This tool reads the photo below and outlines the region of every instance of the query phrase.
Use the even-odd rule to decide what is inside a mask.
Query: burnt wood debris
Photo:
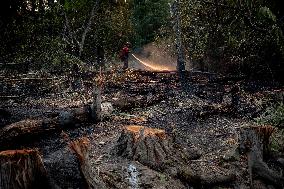
[[[216,186],[230,187],[246,185],[253,188],[271,186],[278,188],[283,188],[283,164],[281,156],[275,155],[270,146],[271,139],[278,129],[269,125],[257,126],[247,121],[247,116],[253,116],[261,109],[256,98],[266,98],[283,101],[283,91],[269,87],[263,92],[254,92],[255,96],[251,96],[251,92],[245,88],[247,84],[243,78],[226,78],[216,75],[210,75],[200,72],[184,73],[191,82],[190,86],[195,86],[189,94],[184,93],[184,89],[179,82],[180,77],[177,72],[164,71],[160,72],[142,71],[122,72],[120,84],[113,80],[114,75],[110,76],[105,72],[97,72],[91,73],[99,78],[95,87],[89,84],[92,80],[82,79],[83,84],[81,92],[73,91],[62,93],[62,90],[68,90],[68,81],[62,81],[69,78],[60,78],[60,86],[54,84],[59,78],[49,78],[38,84],[38,91],[47,88],[54,88],[53,92],[43,92],[39,98],[34,98],[29,89],[31,83],[22,83],[30,77],[19,75],[12,81],[17,85],[25,85],[22,96],[15,100],[8,97],[1,100],[5,101],[9,98],[8,103],[1,108],[1,122],[0,135],[1,151],[0,155],[1,165],[1,188],[28,188],[37,187],[38,183],[45,182],[49,188],[61,188],[73,186],[78,186],[84,188],[120,188],[135,185],[153,187],[160,185],[167,187],[173,183],[178,188],[183,188],[187,186],[210,188]],[[124,179],[129,165],[139,171],[137,183],[130,183]],[[8,79],[4,84],[9,85],[12,79]],[[40,76],[35,74],[37,78],[31,81],[37,82]],[[238,84],[231,84],[231,80],[237,80]],[[26,99],[32,100],[33,104],[28,104]],[[56,172],[60,176],[56,178],[52,175]],[[8,92],[13,96],[13,87]],[[261,106],[265,107],[267,102],[263,101]],[[68,178],[73,178],[72,182],[67,183]],[[149,177],[153,177],[149,185]],[[91,78],[89,72],[86,78]],[[161,180],[166,179],[162,184]]]

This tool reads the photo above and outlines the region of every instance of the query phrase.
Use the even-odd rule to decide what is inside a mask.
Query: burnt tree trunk
[[[2,128],[0,128],[0,149],[7,149],[11,142],[12,141],[16,142],[17,140],[21,141],[25,141],[31,137],[38,136],[42,134],[46,134],[47,132],[58,131],[62,130],[68,127],[73,127],[79,125],[83,123],[96,122],[102,120],[102,115],[109,115],[112,110],[111,108],[107,109],[105,108],[103,113],[102,110],[101,96],[100,89],[98,94],[94,96],[93,104],[90,105],[86,105],[82,107],[64,111],[59,112],[55,118],[35,119],[28,119],[13,123]]]
[[[37,136],[50,132],[58,130],[63,130],[64,128],[73,126],[77,123],[83,123],[87,121],[89,116],[87,112],[86,113],[87,109],[83,108],[80,108],[69,111],[64,111],[60,112],[56,118],[36,119],[28,119],[13,123],[4,127],[0,131],[0,142],[2,150],[5,145],[5,143],[8,147],[11,141],[17,142],[15,141],[24,141],[30,139],[30,137]]]
[[[45,189],[52,188],[49,183],[48,179],[47,174],[38,151],[34,150],[11,150],[5,151],[0,152],[0,189],[36,189],[40,188]]]
[[[18,140],[24,140],[28,139],[32,136],[36,136],[45,132],[51,131],[54,130],[59,129],[59,126],[57,121],[53,119],[49,119],[41,120],[43,119],[35,120],[31,119],[28,119],[13,123],[4,127],[0,130],[0,149],[7,149],[12,141],[14,142],[18,142]]]

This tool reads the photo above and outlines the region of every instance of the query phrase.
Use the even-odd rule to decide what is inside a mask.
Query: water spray
[[[137,57],[133,54],[131,54],[132,56],[142,64],[147,67],[153,70],[158,71],[170,71],[172,70],[168,67],[164,66],[155,65],[152,63],[147,62],[143,61]]]

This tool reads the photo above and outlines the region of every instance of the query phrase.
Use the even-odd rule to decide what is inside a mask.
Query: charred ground
[[[250,160],[248,151],[240,148],[242,141],[241,133],[244,129],[255,125],[253,119],[261,114],[267,107],[276,102],[283,102],[283,88],[269,85],[265,86],[241,78],[225,77],[200,73],[187,73],[188,84],[185,90],[179,85],[177,73],[170,72],[126,71],[126,72],[90,73],[82,76],[79,80],[65,76],[57,77],[42,74],[16,75],[12,78],[3,78],[1,85],[4,92],[1,98],[1,135],[20,121],[23,125],[31,120],[40,120],[53,119],[69,111],[83,107],[92,101],[93,85],[99,82],[103,83],[102,94],[102,102],[108,102],[114,107],[108,110],[102,121],[94,123],[88,119],[77,119],[72,123],[53,129],[41,129],[37,132],[25,132],[15,129],[8,141],[1,139],[1,150],[37,149],[41,155],[48,177],[53,187],[68,188],[184,188],[190,187],[197,188],[251,188],[270,187],[283,188],[283,177],[281,178],[281,166],[276,163],[276,159],[280,159],[284,152],[270,153],[269,159],[265,159],[269,166],[261,164],[272,173],[266,177],[254,171],[258,168],[249,164],[254,161],[264,163],[262,160]],[[138,145],[151,141],[145,152],[148,156],[142,160],[136,156],[124,156],[116,152],[117,144],[126,126],[137,125],[149,128],[161,129],[174,146],[169,148],[187,150],[178,157],[175,152],[169,150],[163,158],[168,163],[162,166],[151,166],[157,159],[157,153],[154,159],[147,158],[151,152],[151,144],[160,146],[160,142],[150,138]],[[129,145],[143,152],[144,147],[135,147],[135,142]],[[41,124],[40,127],[50,127],[51,124]],[[70,82],[75,84],[70,88]]]

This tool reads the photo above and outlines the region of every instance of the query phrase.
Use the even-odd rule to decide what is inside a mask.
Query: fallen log
[[[78,108],[68,111],[63,111],[59,112],[57,117],[53,118],[37,119],[28,119],[13,123],[9,125],[5,126],[0,129],[0,149],[6,149],[14,143],[28,141],[34,137],[56,131],[60,131],[65,129],[77,126],[83,123],[93,122],[97,120],[92,119],[91,115],[90,106],[87,106],[82,108]]]
[[[73,127],[77,124],[89,122],[99,121],[97,118],[92,115],[93,111],[92,109],[92,105],[91,104],[89,105],[85,105],[82,107],[64,111],[60,111],[57,117],[55,118],[54,119],[60,127]]]
[[[101,103],[101,95],[100,90],[96,90],[92,104],[87,104],[82,107],[57,112],[57,116],[51,118],[37,119],[28,119],[17,122],[0,128],[0,149],[7,149],[10,144],[16,143],[17,140],[23,142],[28,140],[35,136],[38,136],[42,134],[45,134],[52,131],[63,130],[67,128],[74,127],[84,123],[91,123],[100,121],[104,118],[109,116],[113,110],[111,104],[107,103]]]
[[[63,111],[59,112],[57,117],[53,118],[37,119],[27,119],[19,121],[6,126],[0,129],[0,145],[1,143],[0,149],[7,149],[10,144],[14,143],[27,141],[31,139],[36,136],[38,136],[42,134],[46,134],[53,131],[60,130],[58,131],[65,129],[69,127],[73,127],[77,124],[82,123],[87,123],[90,119],[89,107],[84,107],[82,108],[78,108],[68,111]]]
[[[50,185],[46,170],[45,169],[38,151],[34,150],[9,150],[0,152],[0,189],[36,189],[40,188],[44,189],[55,188]]]
[[[129,110],[136,108],[144,108],[158,103],[165,99],[165,95],[161,94],[157,95],[152,95],[150,92],[148,95],[142,96],[129,97],[125,96],[121,96],[118,98],[113,99],[112,103],[115,108],[117,108],[122,111]]]
[[[10,145],[11,141],[16,140],[23,140],[28,139],[32,136],[38,135],[38,134],[46,132],[60,128],[58,126],[58,125],[55,120],[51,119],[42,120],[38,120],[26,119],[28,120],[23,120],[9,125],[2,128],[1,127],[0,134],[0,149],[7,149]],[[16,142],[18,141],[13,141]]]
[[[80,165],[80,170],[84,180],[85,186],[84,188],[93,189],[102,189],[106,188],[105,184],[99,179],[98,175],[94,174],[97,172],[95,171],[93,171],[94,167],[91,166],[89,157],[90,143],[89,139],[87,138],[82,138],[75,141],[70,142],[69,145],[70,149],[74,152],[79,161]]]

